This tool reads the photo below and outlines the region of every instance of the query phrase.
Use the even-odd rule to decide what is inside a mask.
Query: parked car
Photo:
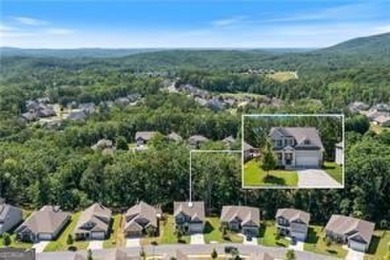
[[[224,249],[225,253],[229,254],[233,252],[239,250],[235,247],[231,246],[226,246]]]

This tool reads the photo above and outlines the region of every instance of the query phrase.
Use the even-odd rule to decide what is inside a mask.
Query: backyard
[[[261,162],[257,161],[255,158],[245,163],[244,168],[244,180],[243,187],[260,186],[287,186],[296,187],[298,183],[298,176],[296,171],[290,170],[272,170],[267,174],[261,167]]]
[[[390,243],[390,231],[388,230],[375,230],[372,238],[370,246],[366,255],[365,254],[365,259],[368,260],[382,259],[386,254]]]
[[[112,229],[111,233],[106,240],[104,240],[103,244],[103,248],[110,248],[119,247],[122,245],[124,245],[124,239],[123,234],[121,231],[121,224],[122,216],[121,214],[120,214],[113,215],[113,217]]]

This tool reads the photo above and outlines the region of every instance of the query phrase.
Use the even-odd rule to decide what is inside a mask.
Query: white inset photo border
[[[242,188],[248,189],[344,189],[345,171],[345,119],[344,114],[242,114],[241,140],[242,144]],[[321,132],[321,126],[326,129]]]

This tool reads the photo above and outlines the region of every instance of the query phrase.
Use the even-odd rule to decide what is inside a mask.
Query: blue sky
[[[83,1],[47,0],[36,1],[32,0],[2,0],[0,8],[0,45],[27,48],[78,48],[93,47],[116,48],[219,48],[249,48],[322,47],[331,45],[351,38],[381,33],[390,32],[390,17],[387,12],[390,8],[390,1],[371,0],[365,1],[353,1],[319,0],[315,1],[269,0],[264,1],[256,0],[226,1],[222,0],[208,1],[204,0],[192,1],[181,0],[169,1],[165,0],[125,1],[87,0]]]

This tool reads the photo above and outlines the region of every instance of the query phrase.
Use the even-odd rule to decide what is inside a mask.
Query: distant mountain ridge
[[[390,32],[388,33],[364,37],[355,38],[335,45],[330,47],[324,48],[320,50],[314,51],[315,52],[328,53],[349,54],[356,55],[354,54],[367,55],[373,55],[375,54],[380,55],[385,54],[383,55],[390,54]]]

